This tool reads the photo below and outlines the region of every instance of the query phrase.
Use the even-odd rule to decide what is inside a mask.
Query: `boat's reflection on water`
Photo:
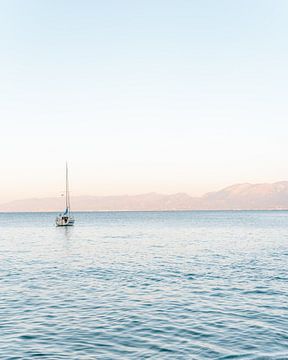
[[[56,233],[57,231],[58,245],[60,250],[61,256],[65,258],[70,257],[73,252],[74,247],[73,236],[73,227],[55,227]]]
[[[67,226],[61,229],[64,230],[63,233],[66,239],[66,240],[70,240],[72,236],[73,232],[73,227]]]
[[[71,240],[71,238],[73,234],[73,230],[74,228],[70,226],[56,226],[55,228],[59,235],[61,237],[66,240]]]

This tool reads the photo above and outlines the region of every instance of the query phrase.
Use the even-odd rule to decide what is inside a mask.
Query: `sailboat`
[[[71,213],[70,200],[69,186],[68,169],[68,165],[66,161],[66,207],[65,211],[57,216],[56,221],[56,226],[73,226],[75,221],[74,218]]]

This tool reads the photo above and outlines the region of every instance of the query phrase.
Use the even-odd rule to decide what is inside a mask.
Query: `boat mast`
[[[68,170],[68,165],[66,161],[66,211],[69,212],[70,210],[70,202],[69,187]]]

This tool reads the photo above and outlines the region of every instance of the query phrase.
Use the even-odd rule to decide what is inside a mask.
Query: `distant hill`
[[[239,184],[228,187],[216,192],[210,192],[201,197],[192,197],[184,193],[178,193],[169,195],[154,193],[135,195],[109,196],[77,196],[72,198],[73,211],[137,211],[160,210],[263,210],[288,209],[288,181],[284,181],[271,184]],[[14,201],[0,205],[0,211],[5,212],[22,212],[55,211],[61,211],[63,208],[63,198],[34,198]]]
[[[200,199],[204,208],[219,209],[245,209],[258,210],[281,209],[288,209],[288,181],[284,181],[282,182],[278,182],[271,184],[251,184],[247,183],[234,185],[219,191],[206,194]]]

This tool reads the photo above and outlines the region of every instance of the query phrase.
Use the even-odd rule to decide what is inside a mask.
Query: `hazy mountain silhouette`
[[[74,211],[107,211],[111,210],[118,211],[167,210],[259,210],[288,209],[288,181],[284,181],[271,184],[239,184],[228,187],[216,192],[210,192],[201,197],[192,197],[184,193],[178,193],[169,195],[154,193],[135,195],[111,196],[77,196],[72,198],[72,206]],[[19,200],[0,205],[0,211],[16,211],[59,211],[63,210],[64,204],[63,198],[44,198],[40,199],[34,198],[30,199]]]

